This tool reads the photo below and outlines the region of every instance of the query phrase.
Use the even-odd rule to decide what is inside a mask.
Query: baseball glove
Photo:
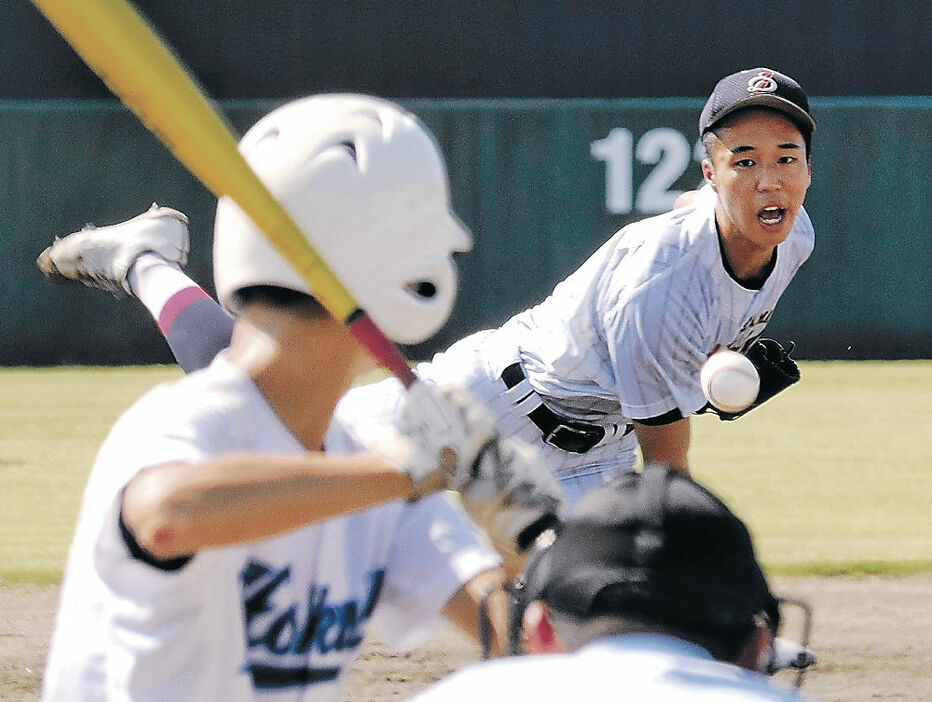
[[[732,413],[720,410],[708,403],[699,413],[708,412],[716,414],[723,421],[730,421],[742,416],[796,382],[800,381],[800,374],[797,364],[790,356],[796,346],[791,340],[785,348],[775,340],[767,338],[758,338],[744,353],[757,369],[760,379],[759,391],[755,400],[747,409]]]

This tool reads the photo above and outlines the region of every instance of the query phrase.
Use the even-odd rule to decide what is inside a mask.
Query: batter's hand
[[[471,517],[505,556],[521,556],[540,532],[556,523],[563,505],[563,496],[560,487],[534,448],[516,439],[505,439],[500,436],[489,411],[463,390],[452,386],[440,387],[419,381],[408,391],[398,424],[398,442],[383,446],[385,455],[412,479],[412,500],[441,489],[451,489],[460,492],[464,506]]]
[[[509,560],[521,559],[537,537],[545,530],[557,525],[564,506],[564,496],[558,483],[536,450],[529,445],[515,438],[504,439],[499,437],[487,445],[481,453],[466,481],[457,487],[468,514],[486,533],[498,551]]]
[[[498,437],[492,417],[486,409],[460,389],[452,387],[440,387],[419,380],[405,393],[402,410],[396,427],[399,433],[398,440],[381,446],[381,452],[412,479],[412,501],[438,490],[449,488],[456,489],[466,482],[481,452]]]

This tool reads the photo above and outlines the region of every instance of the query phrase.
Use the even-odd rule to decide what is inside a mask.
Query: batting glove
[[[497,549],[506,556],[523,554],[539,534],[557,522],[564,502],[562,490],[534,448],[514,438],[504,439],[500,436],[490,413],[481,404],[460,388],[417,382],[407,392],[397,427],[398,435],[394,441],[382,444],[381,452],[412,479],[412,501],[437,490],[450,489],[460,492],[465,510],[477,525],[484,530]]]
[[[564,506],[564,497],[558,482],[543,462],[536,449],[515,438],[502,439],[498,437],[483,448],[465,481],[458,486],[466,511],[479,527],[483,529],[497,550],[505,556],[518,558],[523,557],[540,533],[557,525]]]
[[[382,444],[375,449],[410,477],[412,484],[412,500],[445,488],[458,489],[466,480],[483,449],[496,439],[497,433],[491,414],[459,388],[440,387],[419,380],[408,389],[396,428],[398,433],[394,440]]]

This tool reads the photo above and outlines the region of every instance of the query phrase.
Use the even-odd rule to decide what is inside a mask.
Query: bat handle
[[[405,388],[409,388],[418,379],[408,363],[394,344],[379,330],[371,319],[362,310],[358,310],[351,314],[346,323],[348,329],[358,343],[368,350],[375,359],[401,381]]]

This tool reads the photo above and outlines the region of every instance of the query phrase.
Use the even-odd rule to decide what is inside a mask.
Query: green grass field
[[[694,420],[693,475],[717,491],[750,525],[761,557],[770,572],[818,574],[872,572],[905,573],[932,569],[932,362],[810,362],[801,364],[804,381],[737,422],[724,423],[709,415]],[[0,580],[46,583],[60,578],[86,478],[99,444],[118,414],[151,385],[181,375],[176,367],[0,369]]]

